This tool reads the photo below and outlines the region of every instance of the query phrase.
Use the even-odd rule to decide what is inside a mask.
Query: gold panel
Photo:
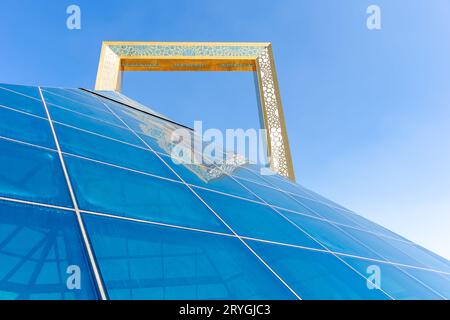
[[[123,71],[249,71],[256,72],[258,79],[261,111],[267,136],[268,155],[271,169],[283,176],[295,181],[295,178],[279,90],[271,43],[230,43],[174,42],[103,42],[96,81],[95,90],[121,91],[121,75]]]

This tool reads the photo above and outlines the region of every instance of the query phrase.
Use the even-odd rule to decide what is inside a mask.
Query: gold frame
[[[261,113],[266,131],[268,157],[271,169],[295,182],[295,178],[283,111],[276,73],[271,43],[214,43],[192,42],[111,42],[102,42],[102,46],[95,87],[96,90],[121,91],[122,71],[249,71],[256,72],[259,90]]]

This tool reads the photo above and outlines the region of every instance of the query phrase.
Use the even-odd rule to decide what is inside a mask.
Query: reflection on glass
[[[11,108],[30,113],[43,117],[47,117],[46,116],[45,110],[40,97],[38,89],[34,87],[18,86],[12,85],[8,86],[0,83],[0,105],[6,106]]]
[[[313,248],[321,248],[317,243],[298,228],[292,224],[271,208],[268,206],[227,196],[204,190],[196,189],[198,193],[213,209],[239,235],[255,238],[298,245]]]
[[[57,153],[0,139],[0,179],[0,196],[26,200],[37,202],[71,207],[72,205],[67,186],[66,181],[61,168],[60,160]]]
[[[100,161],[136,170],[143,172],[157,175],[176,180],[177,178],[169,168],[152,152],[146,149],[143,149],[121,143],[65,126],[55,124],[55,128],[62,151]]]
[[[46,102],[47,106],[61,107],[75,112],[101,120],[103,120],[117,125],[121,125],[120,121],[101,103],[95,100],[87,102],[75,100],[64,96],[54,94],[47,91],[43,91],[43,95]]]
[[[450,299],[450,274],[443,274],[435,272],[428,271],[420,269],[407,267],[401,267],[402,271],[403,270],[415,278],[429,287],[437,293],[446,299]]]
[[[435,293],[409,275],[393,265],[380,263],[345,257],[343,259],[347,262],[354,268],[363,274],[367,276],[372,283],[378,283],[382,290],[386,292],[395,299],[399,299],[414,300],[419,299],[421,300],[430,299],[434,300],[443,298],[441,296]]]
[[[1,136],[42,146],[55,149],[54,139],[50,129],[50,126],[48,120],[23,114],[0,107],[0,136]]]
[[[49,104],[48,108],[53,121],[84,130],[124,142],[142,147],[146,146],[129,130],[125,127],[122,127],[115,125],[90,117],[75,113],[50,105]]]
[[[72,179],[74,190],[81,210],[100,212],[157,222],[221,232],[228,232],[228,230],[212,212],[183,184],[153,177],[69,156],[64,156]]]
[[[93,282],[74,213],[0,201],[0,299],[96,299],[96,290]],[[75,272],[79,275],[80,279],[69,279]],[[78,270],[72,272],[74,265]]]
[[[379,299],[383,300],[390,298],[379,290],[370,290],[367,286],[366,279],[361,276],[331,254],[271,244],[255,241],[249,241],[250,245],[299,295],[303,299],[368,299],[366,300]]]
[[[85,215],[86,227],[91,235],[91,239],[110,298],[115,299],[295,299],[294,295],[261,263],[257,259],[237,238],[164,227],[154,226],[108,218]]]

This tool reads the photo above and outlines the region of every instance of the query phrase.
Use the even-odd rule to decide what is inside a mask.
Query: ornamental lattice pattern
[[[264,49],[264,47],[258,46],[244,46],[216,45],[212,46],[204,45],[110,45],[109,47],[117,56],[169,56],[175,56],[192,57],[196,56],[211,57],[213,56],[218,57],[233,57],[254,56],[258,56]]]
[[[287,144],[285,130],[281,117],[282,113],[281,108],[281,101],[280,101],[277,93],[278,89],[274,74],[271,55],[268,48],[265,48],[257,60],[262,101],[263,115],[268,136],[269,134],[268,140],[270,151],[270,157],[269,161],[273,170],[283,176],[289,177],[289,168],[287,151],[288,153],[290,151],[286,147]]]

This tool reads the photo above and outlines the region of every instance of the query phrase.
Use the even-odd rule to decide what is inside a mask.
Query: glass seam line
[[[300,296],[275,272],[247,243],[217,214],[191,187],[179,176],[177,172],[168,165],[161,157],[161,156],[152,149],[135,131],[130,128],[126,122],[117,115],[115,113],[111,108],[98,97],[97,97],[110,111],[114,115],[128,127],[130,131],[134,133],[136,137],[137,137],[164,163],[184,184],[215,216],[244,244],[249,250],[249,251],[253,253],[255,257],[259,259],[259,261],[265,265],[270,272],[294,295],[297,299],[302,300]]]
[[[3,90],[11,92],[15,94],[23,96],[37,101],[42,102],[41,100],[37,98],[20,92],[7,88],[4,87],[0,85],[0,89]]]
[[[383,237],[400,242],[415,245],[413,242],[395,238],[385,235],[376,233],[366,229],[353,226],[322,218],[318,216],[314,216],[301,212],[281,207],[271,204],[272,207],[313,219],[327,222],[334,225],[338,225]],[[71,153],[62,151],[63,154],[74,157],[104,165],[114,167],[119,169],[153,177],[154,178],[165,180],[176,183],[182,183],[182,182],[174,179],[161,176],[118,165]],[[256,203],[260,205],[267,206],[265,203],[232,194],[229,194],[221,191],[187,183],[189,185],[197,189],[202,189],[225,196],[239,199],[245,201]],[[2,136],[0,136],[1,139],[20,144],[23,144],[28,146],[53,152],[57,152],[57,150],[50,148],[14,139]],[[52,121],[54,122],[60,124],[56,121]],[[147,149],[143,149],[145,150],[151,152]],[[163,154],[161,155],[165,156],[167,155]]]
[[[354,237],[350,234],[338,226],[331,224],[332,226],[336,228],[341,232],[360,244],[370,251],[378,256],[383,260],[388,261],[385,256],[376,251],[368,246],[358,239]],[[394,265],[395,268],[426,288],[427,289],[432,292],[439,296],[445,300],[448,300],[443,296],[441,294],[406,271]],[[304,206],[311,211],[316,214],[323,218],[323,216],[315,210],[312,209],[306,205],[297,200],[293,197],[286,193],[287,196],[291,198],[298,203]],[[396,250],[405,254],[404,252],[396,248],[391,246],[388,242],[383,240],[377,237],[382,241],[389,246]],[[419,264],[422,264],[414,258],[410,257]],[[351,220],[355,223],[362,227],[358,222]],[[284,193],[282,189],[277,188],[280,192]],[[268,180],[263,179],[266,181]]]
[[[331,208],[332,208],[355,214],[355,213],[348,209],[327,203],[323,201],[312,196],[306,196],[299,193],[297,193],[290,191],[285,190],[280,188],[280,187],[273,184],[267,180],[263,178],[263,175],[259,175],[254,171],[248,168],[242,167],[239,168],[250,172],[258,177],[262,178],[267,183],[265,184],[252,179],[239,176],[232,173],[228,174],[234,177],[237,179],[247,181],[255,184],[276,190],[282,190],[283,192],[316,202],[320,203]]]
[[[148,149],[144,147],[131,143],[127,142],[105,135],[85,129],[75,126],[56,120],[52,120],[53,122],[58,124],[64,126],[80,131],[90,134],[94,135],[110,140],[123,144],[124,144],[143,150],[148,151]],[[3,108],[13,112],[16,112],[24,115],[33,117],[45,121],[49,121],[46,118],[33,114],[20,110],[5,106],[0,104],[0,108]],[[108,124],[119,128],[125,130],[129,130],[125,127],[120,126],[86,115],[82,114],[78,112],[55,105],[54,106],[61,109],[78,114],[84,117],[89,117],[96,121],[104,122]],[[158,152],[161,154],[169,156],[168,154]],[[48,105],[53,105],[49,103]],[[141,134],[144,135],[146,134]]]
[[[95,135],[118,142],[119,143],[125,144],[144,150],[149,151],[147,148],[131,143],[122,140],[116,139],[106,135],[101,134],[85,129],[62,122],[61,121],[53,120],[53,122],[62,125],[81,131]],[[95,121],[104,123],[107,125],[128,131],[126,127],[115,124],[111,122],[70,109],[64,107],[53,103],[48,103],[46,104],[65,111],[79,115],[83,117],[91,119]],[[26,115],[41,119],[47,121],[47,119],[43,117],[27,112],[9,107],[0,104],[0,108],[3,108]],[[148,137],[153,138],[145,133],[141,132],[138,134]],[[170,156],[168,153],[157,152],[164,155]]]
[[[120,128],[126,130],[126,128],[117,124],[111,122],[94,116],[90,115],[77,111],[67,108],[58,104],[52,103],[46,103],[49,105],[55,108],[57,108],[65,111],[71,113],[76,114],[82,117],[88,118],[96,121],[104,123],[110,126]]]
[[[123,141],[107,136],[94,132],[84,129],[71,125],[55,120],[53,120],[53,122],[59,125],[63,126],[79,131],[92,135],[93,135],[119,143],[123,144],[139,149],[146,151],[148,151],[149,150],[145,148],[134,144]]]
[[[348,213],[352,213],[351,211],[347,210],[342,210],[344,209],[329,204],[325,202],[318,199],[308,197],[300,194],[287,191],[276,186],[272,184],[263,184],[257,181],[242,177],[227,173],[230,177],[233,177],[237,179],[237,180],[241,180],[253,183],[254,184],[278,191],[282,191],[284,193],[292,195],[315,202],[322,204],[330,208],[336,209],[348,212]],[[240,167],[242,169],[249,170],[246,168]]]
[[[48,103],[50,105],[56,108],[72,113],[76,114],[82,117],[91,119],[97,122],[101,122],[108,126],[118,128],[124,130],[128,132],[128,128],[96,117],[92,116],[76,111],[66,108],[56,104]],[[76,126],[70,125],[64,122],[53,120],[55,122],[80,130],[93,134],[101,136],[107,139],[111,139],[117,142],[125,144],[148,151],[150,151],[147,148],[121,140],[113,138],[107,135],[101,134],[85,129]],[[143,132],[139,132],[138,134],[146,137],[153,138],[153,137]],[[169,156],[171,156],[167,153],[157,152]]]
[[[123,102],[119,101],[103,95],[97,92],[93,91],[83,88],[78,88],[81,90],[100,97],[107,100],[114,102],[132,109],[136,111],[141,112],[148,115],[173,124],[184,128],[189,130],[194,131],[193,129],[187,126],[169,119],[149,112],[132,106]]]
[[[147,220],[107,213],[93,211],[80,209],[79,212],[86,214],[106,217],[114,219],[129,221],[141,224],[145,224],[156,225],[171,228],[186,230],[203,233],[214,234],[219,236],[223,236],[237,238],[235,235],[221,232],[184,226],[165,223],[151,220]],[[421,270],[432,273],[436,273],[444,275],[450,275],[450,272],[447,272],[429,268],[400,263],[387,260],[382,260],[356,255],[340,252],[330,251],[341,256],[345,256],[361,260],[378,262],[383,264],[394,265],[414,269]],[[47,208],[67,211],[75,213],[75,209],[68,207],[64,207],[43,203],[0,196],[0,201],[16,203]],[[326,254],[330,254],[330,252],[326,250],[281,242],[271,240],[240,235],[242,238],[259,242],[269,243],[280,246],[291,247],[307,251],[321,252]]]
[[[99,107],[92,104],[67,97],[57,93],[49,91],[44,88],[43,91],[44,92],[64,99],[75,103],[83,105],[86,107],[95,109],[102,112],[106,114],[109,114],[108,110],[105,110]],[[66,90],[63,88],[60,90],[67,91],[72,93],[74,92]]]
[[[307,232],[302,228],[293,222],[287,217],[275,208],[267,203],[266,201],[254,192],[238,181],[233,177],[229,176],[244,188],[262,201],[269,205],[272,210],[284,219],[294,227],[299,230],[326,250],[345,265],[361,277],[367,282],[369,280],[365,276],[344,260],[340,257],[332,252],[328,247]],[[396,299],[380,287],[381,286],[376,285],[376,288],[380,290],[381,292],[392,300]]]
[[[27,112],[22,110],[16,109],[0,104],[0,108],[6,109],[10,111],[11,111],[25,115],[33,117],[46,121],[48,121],[49,120],[44,117]]]
[[[75,210],[79,228],[80,229],[83,240],[95,278],[99,293],[102,300],[106,300],[107,299],[106,295],[96,262],[89,241],[83,222],[78,206],[78,205],[72,186],[64,160],[52,121],[51,117],[42,92],[41,87],[38,87],[39,91],[49,122],[56,146],[57,148],[60,161],[72,201]]]
[[[279,180],[281,182],[288,184],[293,187],[299,191],[304,191],[308,196],[298,193],[282,189],[286,193],[290,193],[290,194],[321,203],[329,207],[335,208],[355,215],[362,216],[349,209],[338,204],[330,199],[326,202],[320,199],[324,197],[305,187],[292,182],[276,174],[274,174],[275,179]],[[263,184],[257,181],[237,175],[230,173],[237,178],[248,181],[258,184],[263,185],[277,189],[281,189],[280,187],[275,185],[268,180],[264,178],[264,176],[257,171],[249,167],[240,167],[244,170],[249,172],[253,175],[260,178],[265,181],[266,184]]]
[[[102,119],[97,118],[62,106],[51,102],[48,103],[46,104],[70,112],[102,122],[106,123],[113,126],[121,128],[126,130],[126,127],[121,126]],[[100,111],[106,114],[109,114],[109,112],[100,108],[87,103],[75,100],[58,94],[53,92],[42,89],[43,92],[61,97],[72,102],[84,105],[87,107]],[[0,89],[11,92],[15,94],[23,96],[27,98],[41,102],[41,100],[23,93],[10,89],[0,86]],[[35,116],[47,120],[47,119],[27,112],[21,112],[30,115]],[[66,89],[62,88],[57,88],[59,89],[67,91]],[[20,112],[22,111],[13,109],[15,111]],[[76,93],[71,91],[69,92]],[[11,109],[13,108],[8,108]]]
[[[72,110],[68,108],[61,106],[61,105],[49,102],[45,102],[49,105],[65,111],[77,114],[81,116],[85,117],[101,122],[105,123],[109,125],[124,129],[126,130],[126,127],[121,126],[105,120],[89,115],[83,113],[78,111]],[[28,115],[47,120],[46,118],[41,116],[37,115],[24,111],[16,109],[2,105],[0,105],[0,107],[2,107],[8,109]],[[4,88],[0,86],[0,89],[6,90],[11,92],[15,94],[24,96],[30,99],[36,100],[40,102],[43,102],[33,97],[16,91],[5,88]],[[99,108],[89,105],[89,107],[93,108],[102,112],[106,114],[110,114],[107,111],[99,109]],[[45,90],[42,91],[47,93],[52,94],[52,93]],[[74,101],[75,102],[80,104],[84,104],[82,102]]]
[[[12,198],[1,196],[0,197],[0,201],[3,201],[16,203],[28,205],[43,207],[47,208],[61,210],[74,212],[74,209],[69,207],[64,207],[50,204],[42,203],[31,201],[19,199]]]

